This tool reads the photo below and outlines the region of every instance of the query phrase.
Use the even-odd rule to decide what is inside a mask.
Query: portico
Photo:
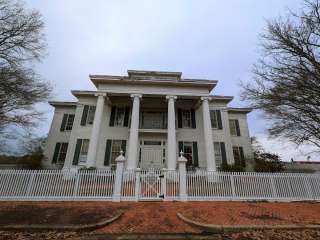
[[[177,135],[176,102],[178,98],[181,103],[188,101],[188,97],[173,95],[153,96],[149,94],[144,97],[143,94],[134,93],[129,95],[131,99],[131,107],[130,123],[128,145],[128,150],[126,156],[126,169],[132,170],[138,167],[151,167],[154,162],[153,168],[165,167],[169,170],[175,170],[177,167],[177,159],[181,150],[177,148]],[[105,97],[108,96],[108,92],[102,93],[101,92],[94,95],[97,99],[96,108],[90,140],[88,152],[87,167],[95,166],[95,159],[97,155],[97,149],[99,136],[101,129],[102,114],[105,110]],[[203,123],[204,143],[213,143],[210,119],[209,104],[210,97],[201,97],[195,98],[194,95],[191,99],[195,106],[201,110],[203,117]],[[147,110],[140,106],[144,99],[150,99],[162,102],[166,101],[166,107],[161,110]],[[212,144],[205,144],[206,160],[209,171],[216,171],[213,148]],[[149,135],[146,139],[145,134]],[[110,95],[116,95],[114,93]]]

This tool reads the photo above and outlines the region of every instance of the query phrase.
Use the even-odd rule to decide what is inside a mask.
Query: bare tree
[[[45,49],[45,38],[43,32],[44,25],[40,14],[35,10],[28,11],[22,3],[16,0],[0,0],[0,134],[9,126],[13,124],[20,126],[33,126],[42,113],[35,111],[34,105],[47,99],[50,93],[51,89],[48,83],[42,80],[35,72],[32,66],[33,63],[39,61],[43,58]]]
[[[304,0],[304,9],[298,14],[291,12],[288,18],[281,18],[268,22],[266,31],[262,36],[262,50],[263,54],[259,61],[254,67],[253,74],[255,79],[250,83],[242,84],[244,90],[242,94],[242,98],[249,101],[254,108],[261,109],[272,123],[269,133],[274,137],[284,137],[298,144],[306,143],[310,143],[320,148],[320,58],[319,54],[320,46],[320,5],[319,0]]]

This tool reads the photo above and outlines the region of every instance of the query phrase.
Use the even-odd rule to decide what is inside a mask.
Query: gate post
[[[122,179],[124,167],[125,157],[123,156],[123,152],[121,149],[120,154],[115,160],[116,162],[116,173],[114,185],[113,201],[118,202],[120,201],[121,197]]]
[[[186,180],[187,182],[186,175],[186,164],[187,160],[183,155],[183,153],[181,149],[180,156],[178,159],[179,176],[180,188],[180,201],[187,201],[187,195]]]

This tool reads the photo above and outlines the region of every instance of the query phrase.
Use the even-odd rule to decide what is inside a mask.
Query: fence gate
[[[140,173],[140,190],[139,199],[142,200],[162,200],[164,199],[165,189],[165,185],[166,181],[164,172],[160,170],[142,170]]]

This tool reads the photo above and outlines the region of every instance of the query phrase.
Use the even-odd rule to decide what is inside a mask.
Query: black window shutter
[[[109,126],[114,126],[114,122],[115,118],[116,107],[114,106],[112,106],[111,111],[110,119]]]
[[[225,144],[224,142],[220,142],[220,146],[222,155],[222,166],[226,166],[227,164],[226,152],[225,148]]]
[[[198,167],[199,166],[198,161],[198,153],[197,142],[193,142],[193,159],[194,167]]]
[[[112,140],[108,139],[106,142],[105,156],[104,160],[104,164],[105,166],[109,166],[110,165],[111,149],[112,144]]]
[[[222,129],[224,127],[222,127],[221,112],[220,110],[216,110],[217,119],[218,123],[218,129]]]
[[[194,109],[191,109],[192,124],[192,128],[195,129],[196,128],[196,124],[195,111]]]
[[[125,107],[124,123],[124,126],[127,127],[128,127],[129,120],[129,116],[130,108],[129,107]]]
[[[179,141],[178,144],[178,149],[179,147],[178,152],[179,157],[180,156],[180,152],[183,151],[184,152],[183,146],[183,142],[181,141]]]
[[[64,131],[65,129],[66,124],[67,122],[68,114],[64,114],[63,117],[60,129],[60,131]]]
[[[59,143],[56,143],[56,144],[53,157],[52,163],[55,164],[57,161],[60,149],[61,143],[57,142]]]
[[[123,154],[125,157],[126,147],[126,140],[122,140],[121,146],[122,152],[123,150]]]
[[[80,125],[83,126],[87,125],[86,124],[87,117],[88,113],[89,107],[88,105],[85,105],[83,109],[83,111]]]
[[[182,128],[182,109],[180,108],[178,108],[178,128]]]
[[[240,155],[240,159],[241,157],[240,163],[242,167],[245,167],[245,160],[244,156],[243,147],[239,147]]]
[[[242,135],[240,133],[240,131],[239,122],[236,118],[235,122],[237,135],[238,136]]]
[[[74,156],[72,164],[75,165],[77,165],[78,164],[80,152],[82,143],[82,139],[77,139],[75,150]]]

